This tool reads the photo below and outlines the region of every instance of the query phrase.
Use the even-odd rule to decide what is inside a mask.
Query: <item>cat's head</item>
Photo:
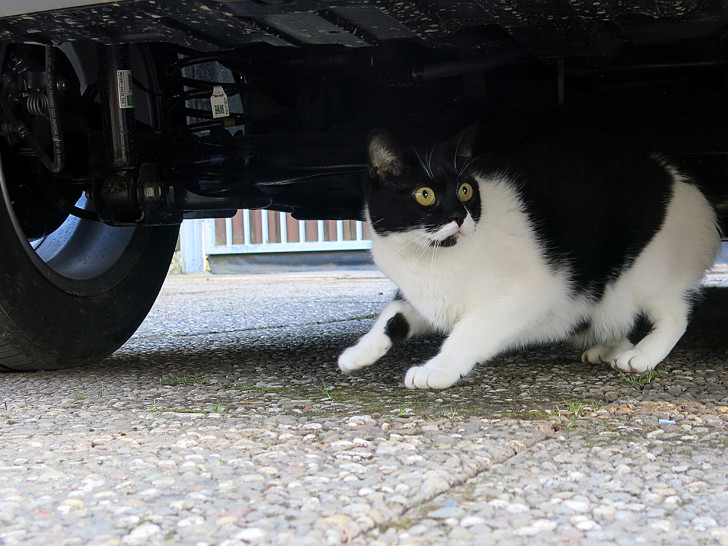
[[[368,216],[375,232],[382,236],[405,235],[413,244],[424,247],[451,247],[474,231],[481,214],[481,201],[478,185],[467,168],[472,158],[472,150],[477,134],[477,126],[471,126],[451,140],[437,144],[428,149],[402,148],[388,132],[381,130],[374,131],[369,141],[369,171],[366,187],[366,199]]]

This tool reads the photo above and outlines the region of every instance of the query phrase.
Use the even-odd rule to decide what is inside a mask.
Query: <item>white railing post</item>
[[[287,228],[287,215],[283,212],[279,212],[280,234],[280,244],[284,244],[288,243]]]
[[[268,211],[262,208],[260,212],[261,214],[261,220],[262,240],[262,244],[267,245],[269,242],[269,234],[268,215]]]
[[[344,239],[343,234],[343,221],[339,219],[336,223],[337,241],[341,243]]]
[[[180,257],[183,273],[197,273],[205,270],[205,257],[203,245],[203,232],[201,220],[184,220],[180,227]]]
[[[215,219],[206,219],[202,220],[203,228],[203,237],[204,245],[205,249],[213,249],[217,246],[216,243],[216,232]]]
[[[233,242],[232,218],[225,218],[225,246],[232,246]]]
[[[243,209],[243,221],[244,245],[251,245],[251,239],[250,216],[250,209]]]

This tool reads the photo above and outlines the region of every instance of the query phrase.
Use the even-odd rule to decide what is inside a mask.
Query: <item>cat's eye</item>
[[[458,187],[458,197],[461,202],[466,202],[470,200],[473,196],[473,190],[472,186],[468,183],[464,183]]]
[[[420,205],[425,206],[429,206],[435,203],[435,193],[431,188],[427,187],[421,187],[415,192],[414,196],[416,200]]]

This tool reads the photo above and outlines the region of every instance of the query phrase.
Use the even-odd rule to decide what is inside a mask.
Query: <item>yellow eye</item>
[[[434,192],[431,188],[427,187],[422,187],[417,190],[414,195],[418,203],[423,206],[431,206],[435,201],[435,196]]]
[[[466,202],[470,200],[473,196],[473,189],[471,185],[467,183],[463,183],[458,189],[458,197],[461,202]]]

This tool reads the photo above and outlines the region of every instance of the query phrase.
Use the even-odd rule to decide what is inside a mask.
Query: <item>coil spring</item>
[[[49,104],[48,97],[43,92],[34,91],[26,98],[26,108],[30,114],[47,118],[49,110]]]
[[[204,102],[212,95],[214,86],[221,86],[230,99],[238,94],[245,103],[243,96],[247,89],[243,75],[228,67],[223,64],[225,57],[234,54],[236,50],[226,50],[210,54],[193,55],[181,58],[166,67],[167,77],[174,80],[182,86],[184,90],[167,97],[168,104],[173,104],[177,107],[182,106],[183,112],[192,118],[203,119],[211,119],[212,115]],[[196,76],[196,68],[208,64],[209,73],[214,76],[220,76],[219,68],[229,70],[233,77],[233,81],[213,81],[218,78],[209,79]],[[243,117],[233,113],[233,117]],[[212,68],[216,63],[218,67]]]

